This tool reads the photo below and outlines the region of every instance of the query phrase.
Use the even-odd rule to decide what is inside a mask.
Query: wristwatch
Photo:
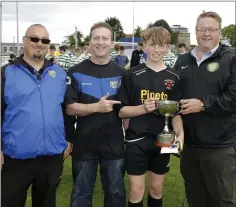
[[[205,107],[203,102],[201,100],[201,111],[205,111]]]

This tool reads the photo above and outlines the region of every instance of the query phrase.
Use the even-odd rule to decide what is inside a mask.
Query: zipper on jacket
[[[37,71],[36,74],[38,83],[38,87],[40,95],[41,106],[41,110],[43,122],[43,135],[44,149],[44,153],[45,151],[45,123],[44,119],[45,121],[44,117],[43,104],[42,98],[41,85],[41,77],[39,73]]]

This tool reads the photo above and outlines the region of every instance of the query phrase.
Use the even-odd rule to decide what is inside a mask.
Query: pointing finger
[[[111,101],[113,100],[109,101],[109,103],[113,105],[116,104],[121,104],[121,102],[119,101]]]

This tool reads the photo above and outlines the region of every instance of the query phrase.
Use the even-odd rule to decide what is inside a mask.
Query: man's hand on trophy
[[[144,107],[147,113],[154,112],[152,111],[156,110],[156,103],[155,99],[151,98],[147,99],[144,101]]]
[[[181,105],[182,111],[181,113],[186,115],[187,114],[193,113],[197,113],[201,111],[202,111],[203,107],[201,106],[203,105],[202,101],[201,101],[197,99],[184,99],[180,101]]]

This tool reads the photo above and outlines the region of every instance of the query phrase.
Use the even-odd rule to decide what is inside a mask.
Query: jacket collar
[[[22,65],[26,68],[33,74],[35,74],[35,69],[24,60],[23,57],[25,55],[20,55],[22,56],[17,57],[14,62],[13,64],[18,65]],[[50,61],[46,59],[44,59],[44,64],[40,70],[38,71],[41,75],[42,74],[44,70],[48,67],[53,65],[54,64]]]

